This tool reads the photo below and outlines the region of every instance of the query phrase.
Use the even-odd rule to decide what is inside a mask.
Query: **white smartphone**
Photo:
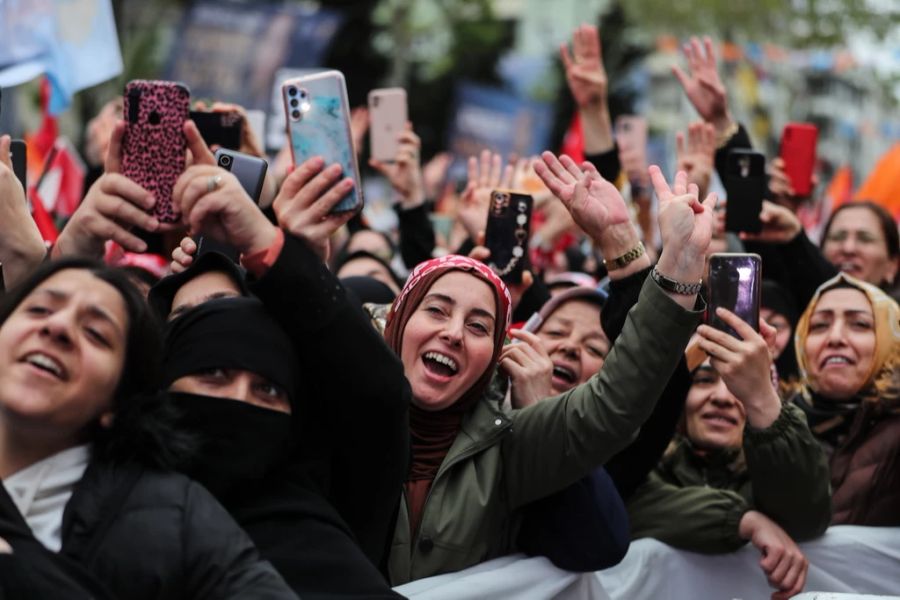
[[[394,161],[399,147],[398,137],[403,130],[408,119],[407,95],[403,88],[387,88],[371,90],[368,95],[368,105],[370,121],[370,154],[375,159],[384,162]]]

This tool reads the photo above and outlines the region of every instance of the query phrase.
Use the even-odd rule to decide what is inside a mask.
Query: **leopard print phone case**
[[[161,222],[171,223],[178,221],[181,216],[174,211],[172,204],[172,193],[176,180],[185,169],[186,141],[183,131],[183,125],[188,116],[190,97],[189,89],[181,83],[165,81],[133,80],[126,85],[124,97],[124,114],[127,124],[122,146],[122,170],[123,174],[153,194],[157,201],[152,212]]]

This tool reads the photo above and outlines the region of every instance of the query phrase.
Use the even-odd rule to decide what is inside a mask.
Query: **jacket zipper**
[[[435,476],[427,495],[423,507],[422,517],[411,547],[410,558],[410,572],[412,569],[412,561],[415,551],[418,547],[421,536],[422,525],[425,521],[428,502],[435,484],[444,473],[463,460],[492,445],[495,439],[505,432],[511,426],[511,422],[507,426],[491,434],[480,443],[472,446],[459,454],[450,461],[442,464]],[[409,524],[409,508],[408,501],[404,488],[404,499],[407,503],[407,527]]]

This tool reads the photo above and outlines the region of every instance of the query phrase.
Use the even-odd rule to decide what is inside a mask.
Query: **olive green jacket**
[[[642,289],[640,299],[631,312],[601,371],[585,383],[563,394],[518,411],[504,412],[492,398],[483,398],[464,419],[462,427],[436,475],[427,498],[416,538],[412,539],[405,500],[401,504],[389,561],[390,578],[392,585],[465,568],[510,551],[515,509],[564,488],[600,465],[632,441],[642,423],[648,418],[699,320],[700,313],[683,310],[648,277]]]
[[[652,537],[678,548],[702,553],[721,553],[735,550],[747,542],[738,534],[740,518],[751,509],[761,512],[780,525],[794,540],[805,540],[821,535],[828,526],[831,515],[831,497],[827,459],[809,429],[803,412],[792,404],[785,404],[776,422],[763,431],[745,427],[742,448],[699,455],[686,439],[681,439],[673,452],[666,456],[627,502],[632,538]]]

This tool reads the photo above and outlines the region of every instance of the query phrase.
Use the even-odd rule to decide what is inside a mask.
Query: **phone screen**
[[[759,322],[761,283],[761,257],[756,254],[721,253],[711,255],[709,261],[709,274],[707,279],[708,293],[707,323],[740,339],[736,331],[721,320],[716,314],[716,309],[722,307],[734,313],[758,332]]]

